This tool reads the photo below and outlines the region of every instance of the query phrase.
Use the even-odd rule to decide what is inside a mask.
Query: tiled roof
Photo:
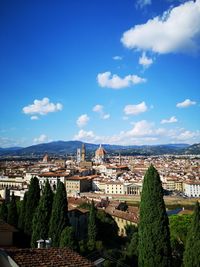
[[[111,208],[113,207],[108,206],[105,210],[107,214],[108,212],[111,216],[120,218],[137,224],[139,221],[139,215],[138,211],[126,212],[119,210]]]
[[[94,264],[89,261],[75,252],[68,248],[43,248],[41,249],[5,249],[4,252],[8,254],[19,266],[20,267],[94,267]]]

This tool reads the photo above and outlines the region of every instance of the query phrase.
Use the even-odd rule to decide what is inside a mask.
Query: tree
[[[127,211],[128,207],[127,203],[126,202],[122,202],[118,205],[117,209],[123,211]]]
[[[27,199],[27,192],[25,192],[24,197],[22,201],[22,203],[20,209],[18,223],[18,228],[23,231],[24,230],[25,218],[26,207]]]
[[[138,248],[139,256],[138,260],[141,267],[150,266],[158,266],[160,267],[171,266],[171,249],[170,242],[169,223],[167,215],[163,198],[163,191],[159,175],[156,169],[151,165],[148,169],[145,175],[143,183],[143,188],[141,197],[140,210],[139,235],[139,239]]]
[[[32,247],[36,247],[36,241],[40,239],[42,239],[46,240],[48,238],[49,224],[50,219],[51,215],[53,199],[53,193],[51,189],[51,187],[48,180],[47,180],[45,184],[44,190],[41,198],[40,199],[39,204],[34,215],[33,220],[33,228],[31,241],[31,245]]]
[[[131,236],[130,242],[128,246],[125,254],[126,258],[126,263],[131,264],[131,266],[137,266],[138,264],[138,228],[135,226],[132,227],[128,229],[128,228],[125,230],[131,230],[131,233],[128,235],[132,235]],[[128,238],[130,238],[129,236]]]
[[[2,203],[0,211],[0,218],[6,222],[7,222],[8,210],[5,200],[2,202]]]
[[[88,249],[92,251],[93,250],[95,249],[96,238],[97,234],[96,219],[96,212],[94,204],[94,202],[92,199],[92,204],[90,208],[89,214],[88,227]]]
[[[25,220],[24,229],[25,233],[31,236],[32,232],[32,223],[33,217],[39,202],[40,196],[40,194],[39,181],[37,177],[35,177],[31,179],[28,191],[27,198],[25,216]]]
[[[185,215],[173,215],[169,217],[170,229],[171,244],[173,260],[173,265],[176,266],[181,266],[183,260],[183,256],[184,248],[186,240],[188,230],[191,223],[191,215],[187,215],[183,214]]]
[[[67,197],[65,187],[63,183],[59,181],[56,193],[54,197],[50,222],[49,232],[49,236],[52,240],[52,246],[57,247],[59,246],[59,242],[61,234],[64,228],[69,225],[68,214],[68,208]]]
[[[65,227],[61,234],[59,246],[62,247],[68,247],[72,249],[77,250],[77,243],[75,238],[75,234],[74,230],[72,226],[67,226],[69,227]]]
[[[118,235],[118,231],[119,229],[115,221],[110,214],[109,214],[102,210],[98,210],[96,214],[96,231],[97,233],[96,238],[97,240],[101,240],[103,243],[104,247],[116,247],[116,243],[117,244],[119,243],[117,241],[119,237]]]
[[[7,222],[12,225],[16,227],[17,227],[18,223],[18,218],[17,207],[15,197],[13,192],[12,194],[11,201],[8,205],[8,215]]]
[[[173,215],[169,217],[170,231],[171,240],[172,238],[177,240],[185,245],[186,240],[189,227],[191,224],[191,215],[185,214],[181,215]]]
[[[199,267],[200,265],[200,209],[198,201],[197,200],[195,207],[194,213],[192,219],[191,225],[188,231],[185,249],[183,261],[185,267]]]

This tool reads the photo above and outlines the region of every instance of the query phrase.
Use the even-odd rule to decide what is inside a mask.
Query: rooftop
[[[2,251],[2,253],[6,253],[8,255],[17,263],[19,267],[94,267],[93,263],[92,263],[85,258],[79,255],[79,254],[68,248],[43,248],[41,249],[10,249],[0,250],[0,255]]]

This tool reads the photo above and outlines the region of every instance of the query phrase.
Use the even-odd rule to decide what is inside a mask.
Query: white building
[[[198,181],[185,181],[187,182],[183,182],[183,187],[185,195],[189,197],[200,197],[200,182]]]
[[[105,186],[105,192],[108,194],[124,194],[124,184],[122,182],[118,182],[110,181],[111,182],[107,182]]]

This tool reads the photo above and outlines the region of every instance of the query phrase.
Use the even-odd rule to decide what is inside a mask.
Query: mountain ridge
[[[127,146],[123,145],[119,145],[101,144],[109,153],[120,153],[123,155],[149,155],[170,154],[174,154],[178,153],[189,154],[192,152],[195,154],[200,154],[200,144],[195,144],[191,145],[182,143],[176,144],[169,144],[147,145],[131,145]],[[60,140],[56,141],[34,145],[22,148],[21,147],[5,148],[0,148],[0,155],[16,155],[20,156],[25,155],[40,155],[45,153],[54,154],[76,154],[77,148],[81,148],[83,142],[75,140],[73,141],[64,141]],[[88,153],[93,153],[99,146],[99,144],[84,143]]]

